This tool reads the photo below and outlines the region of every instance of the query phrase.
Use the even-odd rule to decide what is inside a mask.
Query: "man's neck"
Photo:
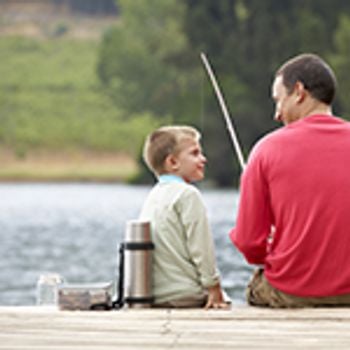
[[[332,110],[331,106],[323,103],[318,102],[320,101],[311,100],[309,104],[306,105],[303,111],[302,115],[305,117],[311,115],[319,114],[332,115]]]

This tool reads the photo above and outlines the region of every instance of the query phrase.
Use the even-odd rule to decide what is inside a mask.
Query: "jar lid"
[[[38,283],[53,284],[60,284],[64,282],[64,280],[62,276],[60,274],[56,273],[47,273],[40,275]]]

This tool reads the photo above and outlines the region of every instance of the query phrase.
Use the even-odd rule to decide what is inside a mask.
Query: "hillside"
[[[126,181],[135,177],[138,172],[138,160],[144,136],[156,125],[154,121],[146,115],[125,116],[103,89],[96,74],[100,39],[109,26],[116,23],[116,18],[83,16],[59,16],[41,20],[28,16],[22,19],[4,20],[0,21],[0,54],[2,63],[0,67],[0,161],[2,165],[0,171],[0,180],[33,181],[38,180],[63,181],[61,180],[108,181],[117,180]]]

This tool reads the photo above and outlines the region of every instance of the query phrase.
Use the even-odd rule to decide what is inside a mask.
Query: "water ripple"
[[[125,221],[137,218],[140,209],[150,187],[106,184],[0,184],[0,237],[2,242],[0,260],[0,305],[30,305],[35,303],[35,285],[39,275],[45,272],[52,271],[62,274],[67,281],[74,283],[102,282],[114,279],[116,275],[117,257],[117,245],[123,240]],[[228,233],[233,225],[237,206],[237,195],[236,191],[210,190],[203,190],[203,197],[208,210],[209,219],[212,226],[218,266],[222,276],[223,285],[231,297],[241,304],[244,299],[244,289],[251,273],[251,268],[247,266],[242,257],[229,240]]]

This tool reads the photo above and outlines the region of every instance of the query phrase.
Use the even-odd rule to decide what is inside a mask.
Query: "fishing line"
[[[228,131],[235,150],[238,158],[238,160],[242,170],[246,169],[245,168],[245,163],[242,151],[239,143],[238,138],[232,123],[223,97],[216,79],[212,69],[205,54],[202,52],[200,56],[211,81],[219,103],[222,110]]]
[[[202,131],[202,133],[204,133],[205,123],[205,93],[204,84],[205,76],[204,72],[201,72],[200,77],[200,118],[199,122],[200,128]]]

